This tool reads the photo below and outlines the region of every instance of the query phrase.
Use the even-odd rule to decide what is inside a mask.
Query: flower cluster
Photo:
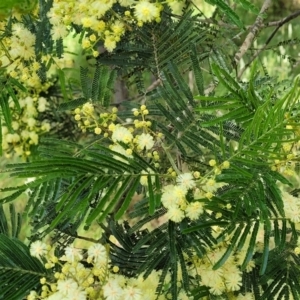
[[[10,44],[8,49],[10,57],[14,60],[17,58],[23,59],[25,60],[29,60],[35,57],[34,47],[36,38],[34,34],[33,34],[26,28],[21,23],[17,23],[12,25],[12,36],[10,40]]]
[[[52,275],[46,278],[41,278],[42,290],[39,296],[34,290],[27,297],[28,300],[41,299],[47,299],[51,300],[62,299],[74,300],[97,299],[103,294],[102,287],[107,279],[108,273],[109,262],[107,250],[102,244],[93,244],[85,253],[80,249],[78,249],[73,246],[69,246],[65,248],[65,255],[59,258],[54,255],[54,249],[51,247],[40,241],[31,243],[30,250],[31,255],[39,258],[43,258],[43,262],[46,261],[45,266],[48,269],[52,270]]]
[[[5,33],[1,36],[0,55],[0,65],[4,71],[2,74],[8,88],[9,95],[14,94],[14,102],[10,97],[9,102],[9,106],[12,121],[11,128],[4,120],[3,116],[1,117],[3,142],[1,143],[7,157],[14,153],[19,156],[28,157],[32,152],[32,146],[37,145],[40,135],[49,132],[51,126],[49,120],[39,121],[41,114],[49,109],[51,103],[47,102],[46,98],[40,95],[45,95],[53,84],[56,76],[55,71],[59,68],[66,67],[70,67],[73,63],[68,55],[59,59],[48,55],[42,55],[36,58],[36,38],[35,33],[29,30],[20,20],[20,18],[14,18],[0,22],[0,30],[3,32],[9,32],[10,34]],[[46,72],[46,65],[51,66]]]
[[[104,137],[108,137],[108,128],[117,118],[117,108],[113,108],[110,113],[106,112],[98,114],[95,110],[94,104],[87,102],[83,106],[79,107],[74,110],[74,118],[82,132],[86,132],[89,130],[93,130],[96,135],[104,134]]]
[[[132,158],[134,152],[140,155],[162,173],[166,168],[166,164],[161,165],[162,157],[166,156],[166,151],[163,146],[164,140],[163,134],[159,132],[154,132],[151,127],[153,123],[147,118],[149,115],[149,111],[145,105],[132,109],[133,119],[128,119],[124,123],[117,115],[117,108],[113,108],[111,112],[107,112],[99,114],[92,103],[88,102],[74,110],[74,117],[83,132],[89,131],[108,139],[109,143],[109,148],[120,155],[114,155],[114,158],[126,162],[122,157]],[[226,161],[218,164],[216,160],[212,159],[207,164],[212,168],[202,177],[199,171],[181,173],[181,175],[171,167],[168,168],[162,191],[161,201],[164,207],[168,210],[166,215],[167,219],[177,222],[181,222],[186,216],[191,220],[197,220],[204,210],[205,202],[213,197],[218,188],[222,187],[224,184],[216,181],[216,176],[220,174],[222,170],[230,168],[230,162]],[[142,172],[140,182],[147,192],[148,184],[148,177],[154,172],[149,168]],[[223,215],[219,214],[215,217],[219,218]],[[152,176],[152,183],[154,183],[154,176]]]
[[[176,222],[181,222],[186,216],[191,220],[197,220],[204,211],[205,209],[205,203],[213,197],[218,188],[222,187],[225,184],[221,182],[216,182],[215,176],[221,173],[222,169],[226,169],[230,167],[230,163],[226,161],[222,163],[219,167],[214,159],[209,162],[209,163],[214,169],[208,172],[205,176],[201,177],[199,170],[192,173],[188,172],[177,175],[171,167],[168,171],[171,177],[175,177],[176,183],[164,186],[162,193],[161,201],[164,207],[168,209],[167,216],[169,220]],[[219,218],[222,216],[219,212],[215,217]]]
[[[188,203],[186,197],[188,190],[194,188],[196,184],[193,177],[191,173],[185,173],[177,176],[177,185],[170,184],[164,187],[162,196],[161,200],[163,205],[168,209],[167,218],[175,222],[181,222],[186,215],[193,220],[197,219],[203,211],[203,204],[199,201]],[[197,193],[200,191],[196,189],[194,195],[194,199],[197,199]]]
[[[52,84],[50,80],[43,82],[39,76],[38,73],[41,68],[41,63],[37,60],[35,52],[36,37],[35,34],[25,27],[23,23],[16,21],[11,25],[11,35],[3,36],[0,48],[0,63],[2,67],[5,67],[5,70],[9,76],[17,80],[30,90],[38,94],[43,91],[47,91]],[[49,61],[49,57],[43,55],[42,60],[45,64]],[[9,25],[2,22],[0,28],[4,29]]]
[[[220,268],[216,269],[214,267],[222,258],[227,250],[232,238],[228,235],[224,241],[216,245],[212,248],[207,248],[206,254],[200,258],[196,255],[191,258],[192,266],[188,273],[196,280],[199,280],[200,284],[208,287],[211,294],[219,296],[224,295],[231,295],[229,299],[244,300],[255,300],[254,292],[250,291],[243,293],[240,292],[243,284],[243,272],[249,273],[255,268],[255,260],[252,259],[246,264],[244,272],[241,268],[247,256],[247,252],[250,242],[250,237],[246,238],[243,248],[237,251],[233,251],[232,254]],[[262,225],[259,230],[255,245],[254,252],[262,252],[263,241],[264,237],[264,230]],[[223,230],[217,226],[213,226],[214,234],[217,238]],[[270,239],[269,249],[272,250],[274,247],[274,239]]]
[[[159,162],[160,158],[158,153],[155,149],[155,145],[159,144],[163,136],[160,132],[153,132],[151,129],[152,121],[146,120],[146,116],[150,113],[145,105],[143,105],[138,109],[133,109],[134,120],[128,119],[123,123],[118,119],[117,112],[117,108],[112,108],[112,112],[97,113],[97,112],[93,104],[88,102],[81,107],[76,108],[74,111],[74,118],[83,132],[92,131],[97,135],[101,135],[109,140],[110,142],[109,148],[113,151],[125,156],[131,158],[134,151],[138,153],[143,153],[147,159],[151,159],[156,167],[159,167]],[[120,156],[115,156],[116,159],[122,160]]]
[[[73,25],[82,26],[85,33],[85,37],[82,41],[82,48],[90,50],[96,58],[99,54],[97,46],[101,40],[108,52],[112,52],[116,48],[117,44],[126,33],[132,31],[135,26],[140,27],[149,22],[160,22],[160,16],[163,10],[167,8],[171,9],[172,13],[177,15],[182,13],[187,1],[173,0],[169,0],[165,3],[157,1],[143,0],[111,0],[103,1],[89,0],[75,1],[65,0],[61,1],[55,0],[52,7],[48,13],[48,17],[52,26],[51,33],[54,40],[58,40],[67,36]]]
[[[99,42],[103,42],[105,48],[109,51],[113,51],[124,34],[131,31],[136,27],[151,22],[159,22],[161,13],[165,9],[170,9],[176,15],[181,14],[183,9],[186,5],[186,1],[174,0],[169,0],[165,2],[145,0],[118,0],[96,1],[92,0],[86,1],[55,0],[47,15],[51,24],[51,35],[54,40],[65,39],[70,33],[74,33],[73,25],[80,27],[85,36],[82,40],[82,49],[90,49],[96,58],[99,54]],[[27,88],[27,93],[17,93],[17,98],[24,98],[28,97],[38,98],[41,92],[47,92],[54,82],[53,70],[64,66],[71,67],[70,60],[67,54],[59,59],[49,53],[36,57],[36,47],[37,39],[33,28],[26,27],[17,13],[10,23],[7,19],[0,23],[0,30],[9,33],[4,35],[0,47],[0,65],[5,68],[7,75]],[[37,144],[38,135],[49,130],[49,125],[42,124],[39,131],[39,125],[37,121],[33,127],[33,122],[32,118],[37,119],[37,115],[30,116],[28,126],[24,128],[24,123],[17,125],[23,117],[15,115],[14,126],[25,129],[23,138],[19,132],[10,133],[4,125],[3,133],[5,137],[3,144],[6,151],[12,146],[16,146],[16,152],[20,155],[30,155],[30,147],[24,145],[28,140],[30,144]],[[135,137],[125,153],[117,140],[112,147],[112,150],[125,154],[130,157],[130,153],[134,147],[150,151],[155,143],[155,137],[146,130]],[[83,120],[81,127],[84,132],[95,119],[87,115],[81,119]],[[135,120],[134,127],[146,128],[151,126],[150,121],[141,121]],[[101,134],[101,127],[105,127],[105,120],[101,126],[95,126],[94,130],[95,134]],[[115,135],[125,129],[118,125]],[[25,134],[28,127],[32,133],[29,137]],[[37,11],[33,11],[34,18],[38,18]],[[106,112],[99,118],[107,119]],[[80,113],[75,116],[77,121]],[[146,115],[146,108],[142,115]],[[155,163],[158,167],[158,158]],[[48,66],[52,67],[47,71]],[[131,130],[127,125],[126,129]]]
[[[282,192],[282,195],[284,203],[284,209],[286,218],[290,219],[292,222],[296,223],[300,223],[300,199],[296,197],[295,197],[290,194],[286,192]]]
[[[50,122],[46,120],[40,121],[38,119],[39,114],[45,112],[48,108],[48,101],[43,97],[32,97],[28,96],[19,100],[20,110],[13,101],[11,98],[9,102],[13,120],[11,132],[6,126],[2,126],[2,147],[5,152],[7,157],[11,156],[14,153],[20,156],[26,157],[30,155],[32,150],[32,147],[37,145],[39,140],[39,135],[50,131],[51,127]]]
[[[299,149],[300,143],[287,142],[282,145],[282,157],[280,158],[271,158],[270,161],[271,165],[271,169],[280,173],[285,176],[290,178],[295,176],[296,175],[295,170],[297,158],[299,157],[300,153]]]
[[[52,275],[46,278],[44,277],[40,279],[42,285],[41,292],[31,291],[27,298],[29,300],[45,299],[50,300],[59,300],[63,299],[70,300],[91,300],[95,299],[118,300],[154,300],[158,297],[155,292],[158,285],[161,272],[154,271],[145,279],[142,274],[136,278],[131,278],[118,274],[119,270],[118,266],[112,266],[108,257],[108,249],[101,244],[94,244],[85,251],[68,245],[65,249],[65,254],[60,258],[55,256],[53,247],[41,241],[36,241],[31,244],[30,249],[31,255],[44,260],[46,268],[52,270]],[[179,299],[188,299],[183,290]],[[163,300],[168,299],[162,294],[158,299]],[[166,285],[170,280],[170,274],[167,274]]]

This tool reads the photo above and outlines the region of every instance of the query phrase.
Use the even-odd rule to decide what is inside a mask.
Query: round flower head
[[[40,112],[44,112],[47,108],[48,103],[47,102],[46,98],[42,97],[39,97],[38,102],[38,111]]]
[[[95,263],[96,262],[99,260],[103,261],[103,257],[105,260],[107,256],[107,253],[105,247],[101,244],[95,244],[90,247],[89,246],[88,252],[88,256],[94,259]]]
[[[152,136],[148,133],[147,134],[143,133],[142,134],[138,136],[137,141],[138,146],[142,149],[146,148],[146,150],[151,150],[154,145],[154,141]]]
[[[212,280],[212,284],[210,286],[211,288],[209,289],[210,293],[214,294],[215,295],[222,295],[226,289],[225,285],[222,279],[220,278],[219,278],[215,280]]]
[[[119,300],[123,299],[123,291],[116,279],[109,279],[105,285],[103,287],[103,294],[106,300]]]
[[[290,219],[291,221],[295,223],[299,223],[300,221],[300,202],[299,198],[295,197],[290,194],[286,192],[282,192],[282,196],[284,201],[284,209],[286,217]]]
[[[175,206],[171,206],[168,210],[168,211],[166,215],[168,219],[173,221],[174,222],[178,223],[182,221],[184,218],[184,212],[179,208]]]
[[[134,13],[138,21],[145,22],[150,22],[154,20],[158,17],[159,17],[159,10],[157,6],[153,3],[148,2],[150,1],[144,0],[143,1],[139,1],[138,4],[135,5],[135,11]]]
[[[211,265],[207,268],[206,268],[204,273],[201,277],[202,284],[211,287],[218,286],[219,289],[219,283],[222,283],[222,286],[224,286],[223,283],[223,279],[222,277],[223,273],[222,269],[213,270]]]
[[[196,186],[193,175],[190,173],[183,173],[178,176],[176,181],[179,185],[180,186],[186,189],[190,189]]]
[[[226,274],[226,287],[231,291],[235,291],[239,290],[241,285],[242,285],[242,278],[241,274],[237,273],[232,273],[230,274]]]
[[[173,192],[175,196],[176,200],[180,202],[183,198],[184,199],[187,193],[187,189],[183,186],[174,186],[174,188]]]
[[[77,288],[78,290],[78,286],[77,282],[70,278],[69,279],[63,280],[59,280],[57,283],[57,288],[59,292],[65,296],[72,295],[73,292],[76,292]]]
[[[65,255],[68,262],[80,261],[83,257],[81,251],[82,253],[81,249],[74,248],[73,246],[67,246],[65,250]]]
[[[126,300],[140,300],[144,299],[143,296],[142,291],[138,288],[131,286],[127,286],[123,291],[123,299]]]
[[[39,257],[38,258],[47,254],[47,245],[44,243],[40,241],[36,241],[32,243],[30,247],[30,254],[35,257]]]
[[[113,132],[112,136],[112,140],[115,142],[122,141],[120,142],[126,143],[126,144],[131,142],[133,138],[132,134],[127,128],[117,125],[119,126],[116,126]]]
[[[192,220],[196,220],[203,212],[203,207],[201,202],[197,201],[198,202],[193,202],[189,204],[188,205],[185,211],[186,215]]]
[[[164,189],[161,199],[162,203],[166,209],[172,206],[176,206],[177,207],[179,203],[180,198],[176,197],[175,191],[174,190],[175,186],[173,185],[167,185]]]
[[[58,40],[62,38],[65,38],[68,34],[69,33],[68,29],[64,26],[63,26],[60,24],[56,25],[58,26],[52,26],[51,32],[51,36],[53,40]]]
[[[108,52],[112,52],[116,47],[116,41],[113,36],[108,36],[105,38],[104,45]]]
[[[122,22],[118,20],[116,21],[111,25],[111,29],[114,33],[116,36],[120,36],[124,34],[125,30],[124,22],[123,24]]]
[[[84,104],[82,108],[82,110],[84,113],[85,114],[92,114],[94,112],[94,108],[93,104],[92,104],[88,102]]]

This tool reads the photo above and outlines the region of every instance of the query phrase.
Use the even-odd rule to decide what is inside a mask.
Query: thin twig
[[[228,27],[231,29],[238,29],[240,28],[236,25],[230,24],[223,21],[218,21],[218,22],[215,20],[210,18],[204,19],[197,18],[197,22],[204,23],[206,23],[220,26],[221,27]],[[299,13],[299,11],[297,11],[288,16],[276,21],[272,21],[264,24],[262,24],[261,28],[273,27],[277,26],[282,23],[285,23],[295,18],[295,14],[297,17]],[[245,26],[247,32],[249,30],[254,26],[252,25],[247,25],[249,26]],[[242,31],[243,34],[246,31]]]
[[[263,47],[256,51],[247,64],[239,71],[238,78],[240,78],[245,71],[251,64],[260,54],[261,52],[265,50],[267,46],[271,41],[280,28],[281,27],[285,24],[299,16],[300,16],[300,10],[299,10],[294,13],[279,21],[273,22],[271,23],[276,24],[277,24],[277,26],[271,34],[265,43]]]
[[[234,58],[237,65],[239,63],[241,59],[251,46],[254,39],[256,37],[260,30],[263,26],[263,15],[270,6],[271,6],[272,2],[271,0],[265,0],[263,4],[259,14],[256,19],[256,20],[247,36],[237,53],[236,53]]]
[[[153,82],[152,83],[148,88],[147,86],[146,93],[147,93],[151,91],[161,84],[162,83],[161,79],[158,79]]]
[[[300,15],[300,10],[297,11],[286,17],[282,19],[277,21],[273,21],[265,24],[265,27],[278,26],[280,27],[286,23],[292,20]]]
[[[84,240],[95,243],[99,243],[99,241],[95,239],[88,237],[77,235],[76,238]]]

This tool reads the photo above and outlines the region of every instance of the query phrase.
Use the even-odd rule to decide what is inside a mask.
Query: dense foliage
[[[87,299],[128,300],[151,299],[300,299],[300,226],[299,164],[300,126],[298,63],[296,57],[298,40],[293,38],[291,23],[300,13],[296,11],[278,20],[270,20],[267,13],[278,8],[269,0],[263,2],[212,0],[201,1],[175,0],[160,1],[136,0],[41,0],[36,1],[4,1],[1,7],[0,38],[0,127],[1,152],[6,159],[19,156],[24,162],[8,163],[3,171],[21,184],[1,187],[0,212],[0,298],[11,300],[28,299]],[[30,220],[30,234],[25,241],[18,238],[23,226],[21,214],[16,212],[14,202],[25,193],[28,198],[22,215]],[[266,63],[270,51],[275,53],[290,79],[281,79]],[[289,39],[271,42],[281,28],[289,24]],[[250,12],[253,24],[245,24],[241,15]],[[271,35],[263,35],[272,27]]]

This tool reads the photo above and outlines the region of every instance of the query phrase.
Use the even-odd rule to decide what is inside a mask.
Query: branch
[[[280,20],[267,23],[265,26],[266,27],[277,26],[279,28],[286,23],[292,20],[300,15],[300,10],[297,11],[286,17]]]
[[[251,64],[260,54],[261,52],[265,50],[267,46],[271,41],[275,35],[278,31],[280,27],[281,27],[288,22],[294,19],[300,15],[300,10],[299,10],[294,13],[286,17],[281,20],[273,22],[268,23],[270,24],[271,23],[277,26],[270,36],[269,37],[262,48],[256,51],[254,55],[253,55],[248,63],[239,71],[238,78],[240,78],[245,71]]]
[[[263,4],[259,14],[256,19],[255,23],[252,26],[252,27],[245,40],[238,51],[235,55],[234,59],[236,63],[237,65],[241,59],[250,47],[251,46],[254,39],[256,37],[260,30],[263,26],[263,15],[266,11],[271,5],[272,4],[272,0],[265,0]]]
[[[218,22],[215,20],[210,18],[204,19],[199,18],[198,20],[197,18],[197,22],[202,23],[206,23],[219,26],[222,27],[227,27],[231,29],[238,29],[239,27],[235,25],[227,23],[223,21],[218,21]],[[282,19],[276,21],[272,21],[264,24],[262,24],[261,28],[273,27],[277,26],[282,23],[285,23],[293,19],[298,16],[299,12],[300,11],[296,11],[296,12]],[[246,31],[247,31],[251,29],[254,26],[252,25],[247,25],[246,27],[245,25]],[[245,32],[245,31],[242,31],[239,35]],[[169,14],[172,16],[175,16],[171,14]],[[178,18],[180,17],[179,15]]]
[[[152,83],[146,90],[146,94],[147,93],[151,91],[161,84],[162,80],[161,82],[161,79],[158,79],[153,82]]]

